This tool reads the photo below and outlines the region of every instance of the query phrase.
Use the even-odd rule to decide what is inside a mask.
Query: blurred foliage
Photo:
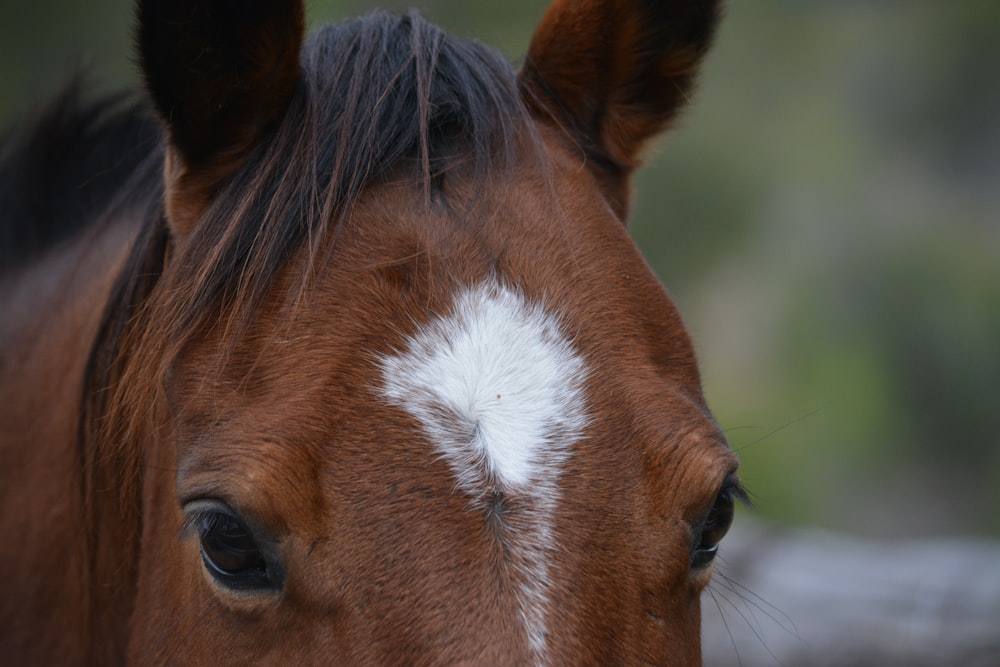
[[[975,0],[858,3],[811,0],[764,0],[731,4],[693,108],[657,150],[638,179],[632,233],[680,305],[699,349],[709,399],[741,458],[760,512],[787,522],[808,523],[882,536],[926,534],[1000,534],[1000,39],[1000,3]],[[130,49],[131,9],[127,0],[6,0],[0,4],[0,124],[31,111],[75,71],[89,71],[96,87],[104,89],[136,81]],[[540,0],[510,0],[504,3],[424,0],[422,13],[452,31],[496,46],[516,61],[546,5]],[[374,5],[356,0],[310,4],[310,23],[337,20],[367,11]],[[379,6],[396,11],[410,4],[392,1]]]

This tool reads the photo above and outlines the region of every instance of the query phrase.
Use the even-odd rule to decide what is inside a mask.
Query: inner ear
[[[628,202],[628,176],[639,163],[643,146],[675,119],[690,97],[699,64],[710,45],[719,17],[721,3],[717,0],[557,0],[548,9],[533,38],[519,78],[528,104],[537,115],[562,127],[584,152],[608,199],[624,218]]]
[[[189,236],[222,181],[243,163],[264,132],[281,118],[290,101],[299,78],[299,53],[303,32],[303,10],[301,1],[249,0],[139,0],[137,41],[145,82],[155,108],[167,130],[169,145],[165,171],[168,219],[176,240]]]

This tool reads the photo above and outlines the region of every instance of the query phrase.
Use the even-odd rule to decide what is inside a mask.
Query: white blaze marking
[[[585,364],[562,332],[556,318],[515,291],[491,281],[457,294],[451,313],[433,320],[409,340],[405,352],[381,360],[385,398],[417,418],[434,447],[452,469],[461,490],[481,502],[494,490],[529,501],[530,511],[508,526],[522,617],[530,648],[538,664],[546,664],[549,570],[549,554],[554,548],[551,524],[559,493],[558,480],[565,461],[586,424],[584,391]]]

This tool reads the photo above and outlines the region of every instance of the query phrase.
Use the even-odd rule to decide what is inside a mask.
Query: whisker
[[[797,639],[802,639],[794,620],[788,614],[753,591],[722,572],[718,572],[717,576],[724,580],[718,583],[727,585],[728,590],[740,596],[745,602],[755,607],[764,614],[780,628]],[[761,604],[773,610],[775,614],[770,613]],[[745,592],[757,600],[752,600],[743,593]]]
[[[744,616],[744,620],[746,620],[749,625],[752,625],[755,632],[763,636],[764,630],[759,618],[755,614],[753,609],[747,604],[747,611],[749,613],[749,617]],[[746,603],[748,601],[737,591],[733,591],[731,588],[726,590],[737,595],[738,599]],[[726,601],[735,607],[735,604],[726,596]],[[721,590],[719,595],[724,595]],[[721,584],[722,582],[717,582]]]
[[[750,448],[786,429],[810,418],[822,411],[821,407],[814,410],[796,419],[790,421],[781,426],[774,429],[757,439],[747,444],[734,448],[734,451],[738,453]],[[750,427],[742,427],[745,428],[752,428]]]
[[[761,645],[773,659],[777,665],[784,667],[784,663],[778,658],[770,648],[761,633],[740,609],[735,603],[734,603],[721,591],[715,590],[725,602],[732,607],[735,612],[742,618]]]
[[[708,592],[716,606],[719,613],[719,616],[728,635],[735,654],[736,655],[738,667],[742,667],[742,659],[736,642],[725,616],[725,614],[713,590],[709,587]]]

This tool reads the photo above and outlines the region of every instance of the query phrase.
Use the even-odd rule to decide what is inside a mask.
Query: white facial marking
[[[519,584],[519,603],[528,643],[538,665],[546,664],[549,570],[549,555],[555,548],[551,523],[559,493],[558,481],[564,463],[586,424],[584,390],[585,364],[561,330],[558,321],[539,304],[529,302],[517,292],[492,281],[457,293],[451,313],[430,322],[407,342],[407,349],[398,355],[381,359],[384,397],[416,418],[438,453],[448,462],[461,490],[480,502],[496,491],[528,501],[531,515],[509,526],[515,577]]]

